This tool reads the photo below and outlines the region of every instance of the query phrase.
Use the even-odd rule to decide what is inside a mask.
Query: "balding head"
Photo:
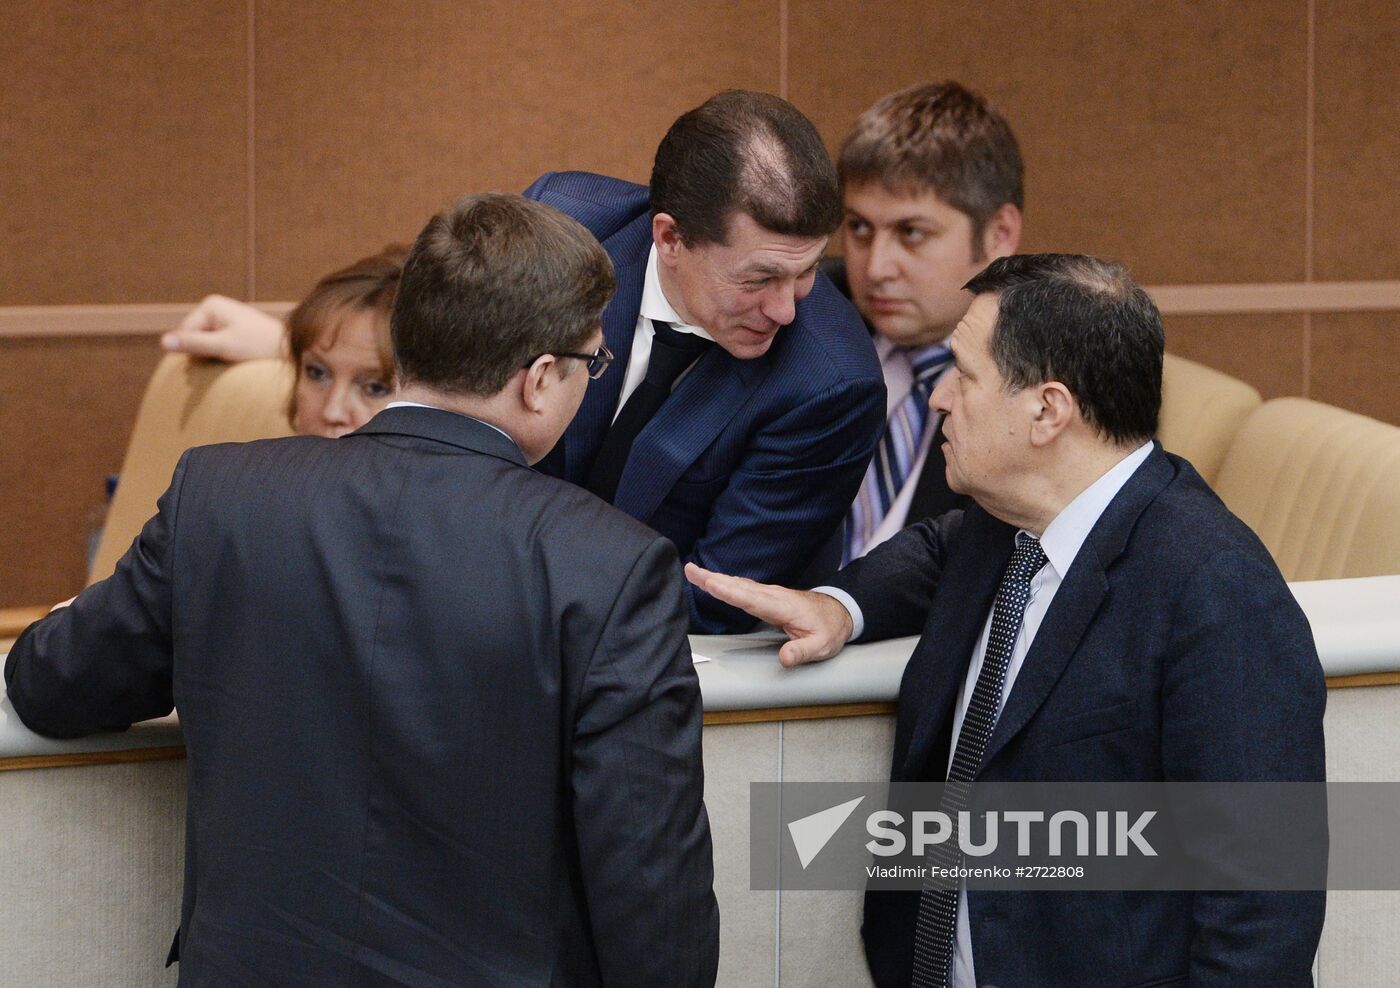
[[[835,168],[813,124],[788,102],[769,94],[734,89],[719,93],[675,121],[658,148],[651,179],[651,214],[668,213],[689,246],[727,243],[729,219],[736,213],[748,214],[763,229],[795,237],[828,237],[840,223],[841,208]]]

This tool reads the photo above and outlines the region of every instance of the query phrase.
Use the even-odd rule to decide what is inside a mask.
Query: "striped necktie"
[[[903,351],[911,366],[913,383],[907,396],[895,407],[848,516],[843,564],[862,555],[911,474],[930,415],[929,400],[939,374],[951,363],[952,355],[948,347],[941,343]]]
[[[926,857],[927,864],[941,868],[957,868],[961,862],[957,831],[958,813],[967,808],[970,787],[977,775],[997,721],[1007,671],[1030,596],[1030,582],[1048,560],[1038,539],[1021,531],[996,594],[985,655],[956,742],[939,809],[955,822],[950,839],[933,847]],[[924,881],[916,922],[912,987],[917,988],[944,988],[949,985],[959,896],[958,885],[931,876]]]

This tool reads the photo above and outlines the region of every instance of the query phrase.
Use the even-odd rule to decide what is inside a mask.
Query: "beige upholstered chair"
[[[91,583],[108,576],[155,509],[157,500],[167,487],[180,455],[191,446],[290,435],[287,407],[293,379],[289,363],[279,359],[261,360],[232,365],[169,354],[159,363],[144,393],[121,470],[120,478],[87,582]],[[0,653],[30,623],[48,612],[49,605],[0,609]]]
[[[1165,355],[1163,379],[1163,398],[1158,435],[1165,449],[1189,460],[1207,482],[1213,484],[1233,438],[1243,422],[1262,403],[1258,391],[1241,381],[1208,367],[1170,354]]]
[[[120,477],[89,576],[89,584],[110,575],[117,562],[155,510],[157,500],[167,487],[181,453],[194,446],[290,435],[287,407],[292,381],[290,364],[277,358],[231,365],[192,359],[182,355],[168,355],[160,362],[144,394],[120,473]]]
[[[1266,403],[1250,415],[1233,440],[1214,485],[1221,498],[1263,539],[1286,578],[1292,581],[1400,574],[1400,428],[1314,401],[1284,397]]]

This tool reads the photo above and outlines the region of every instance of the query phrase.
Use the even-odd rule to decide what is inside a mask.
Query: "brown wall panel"
[[[1004,0],[973,4],[949,0],[915,5],[893,0],[856,4],[841,2],[792,4],[789,96],[816,119],[833,148],[857,113],[883,93],[916,82],[953,77],[985,93],[1013,123],[1028,165],[1026,250],[1072,250],[1126,260],[1140,279],[1153,284],[1293,280],[1303,277],[1307,3],[1131,4],[1115,0],[1034,4]]]
[[[1391,0],[1317,0],[1316,74],[1315,275],[1318,280],[1400,279],[1400,186],[1400,57],[1400,5]]]
[[[858,112],[883,93],[916,81],[954,76],[987,93],[1017,128],[1028,163],[1027,249],[1081,250],[1123,258],[1147,284],[1303,280],[1305,276],[1308,12],[1315,23],[1314,278],[1400,279],[1395,161],[1400,159],[1400,7],[1389,0],[1256,0],[1227,4],[955,2],[719,0],[682,4],[394,2],[314,0],[294,5],[252,0],[230,2],[16,0],[0,42],[7,83],[0,91],[0,305],[191,300],[209,291],[293,300],[319,275],[394,238],[407,239],[451,196],[483,188],[518,190],[545,169],[584,168],[645,180],[655,144],[674,116],[723,86],[779,90],[785,54],[789,97],[814,118],[833,148]],[[81,584],[85,516],[100,499],[102,476],[118,468],[142,389],[159,356],[151,338],[0,340],[0,607],[61,598]],[[1306,350],[1303,315],[1169,317],[1168,348],[1249,381],[1266,395],[1303,394],[1400,423],[1400,313],[1313,316]],[[781,10],[788,10],[788,49],[781,49]]]
[[[208,291],[242,292],[246,281],[246,7],[226,2],[89,3],[78,0],[24,0],[6,6],[0,49],[5,84],[0,87],[0,204],[0,305],[191,300]]]
[[[1167,351],[1217,369],[1247,382],[1258,390],[1265,399],[1283,396],[1304,394],[1304,317],[1296,314],[1168,316],[1165,321]]]
[[[142,392],[161,354],[150,337],[121,338],[0,340],[0,504],[4,504],[4,523],[0,525],[0,607],[51,603],[77,593],[85,583],[88,515],[103,504],[105,475],[119,471]]]
[[[267,299],[296,297],[325,272],[394,238],[411,239],[431,213],[458,194],[487,189],[517,192],[545,170],[579,168],[645,181],[656,144],[673,118],[721,87],[778,88],[779,22],[777,0],[680,4],[649,2],[620,5],[601,0],[564,4],[490,2],[405,4],[320,2],[293,5],[258,3],[256,18],[257,294]]]
[[[1312,322],[1312,384],[1310,397],[1395,424],[1400,426],[1400,387],[1396,377],[1400,370],[1400,312],[1331,314],[1314,316]]]

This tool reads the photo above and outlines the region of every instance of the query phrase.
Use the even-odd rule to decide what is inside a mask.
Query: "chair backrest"
[[[1163,400],[1157,435],[1166,449],[1188,460],[1208,483],[1214,484],[1221,465],[1236,433],[1246,419],[1262,402],[1258,391],[1241,381],[1211,368],[1170,354],[1165,354],[1163,377]]]
[[[90,584],[111,574],[117,562],[155,510],[157,500],[167,487],[182,452],[194,446],[290,435],[287,406],[293,379],[289,362],[278,359],[260,360],[231,365],[174,355],[167,355],[157,367],[145,391],[88,580]]]
[[[1265,403],[1248,418],[1234,439],[1213,486],[1227,505],[1261,537],[1289,581],[1400,574],[1400,428],[1314,401],[1298,398],[1280,398]]]

